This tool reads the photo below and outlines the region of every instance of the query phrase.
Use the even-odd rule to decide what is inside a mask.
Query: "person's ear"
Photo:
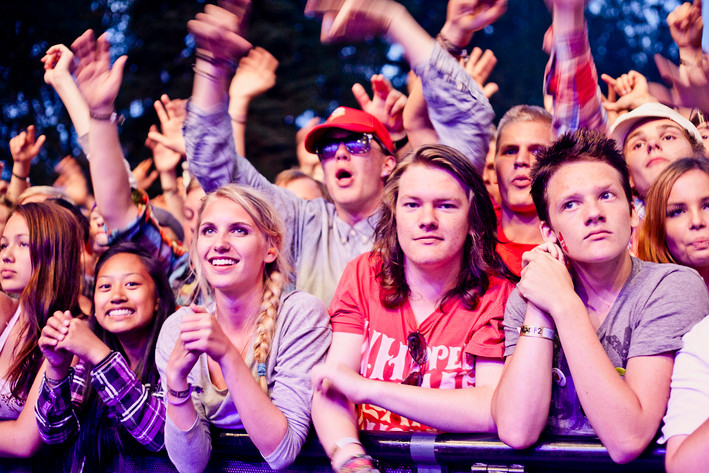
[[[396,157],[391,155],[386,155],[382,167],[382,171],[380,176],[385,182],[388,177],[393,171],[397,164]]]
[[[555,233],[547,223],[546,221],[540,221],[539,227],[543,238],[545,242],[557,243],[558,239]]]
[[[270,263],[274,261],[277,257],[279,252],[276,246],[270,246],[264,260],[266,263]]]
[[[634,204],[631,203],[631,212],[630,217],[631,228],[635,229],[639,227],[640,223],[640,218]]]

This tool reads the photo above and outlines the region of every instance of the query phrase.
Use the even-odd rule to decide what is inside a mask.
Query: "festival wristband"
[[[545,327],[536,326],[522,325],[519,330],[520,332],[520,336],[526,336],[531,337],[542,338],[547,339],[553,341],[555,332],[553,329]]]

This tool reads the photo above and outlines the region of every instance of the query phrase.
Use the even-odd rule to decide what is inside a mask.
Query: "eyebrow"
[[[656,128],[659,130],[664,131],[669,128],[674,129],[682,133],[683,128],[679,125],[673,122],[674,123],[668,123],[660,125]],[[640,134],[644,134],[644,132],[637,128],[636,130],[629,134],[625,141],[627,143],[632,139]]]

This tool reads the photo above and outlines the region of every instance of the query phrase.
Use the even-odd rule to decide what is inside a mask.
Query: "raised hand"
[[[45,134],[35,138],[36,133],[34,125],[30,125],[27,129],[11,139],[9,143],[11,154],[15,163],[22,163],[28,166],[41,149],[42,146],[46,139]]]
[[[652,96],[663,97],[662,102],[672,106],[681,106],[703,110],[709,110],[709,61],[702,60],[695,64],[688,64],[677,66],[657,53],[654,58],[661,76],[665,82],[672,87],[671,91],[664,94],[660,87],[651,88]]]
[[[245,99],[250,100],[272,88],[276,82],[276,76],[275,72],[278,66],[278,60],[266,50],[260,47],[256,47],[250,51],[248,55],[244,57],[239,61],[239,65],[233,78],[229,90],[230,100],[239,99]]]
[[[359,40],[374,36],[386,34],[398,15],[402,13],[408,14],[403,6],[395,2],[387,0],[308,0],[305,10],[305,14],[318,14],[323,16],[321,35],[321,41],[325,43],[329,42],[351,40]]]
[[[148,135],[148,140],[161,145],[179,154],[179,156],[185,155],[185,144],[182,129],[186,115],[186,99],[171,99],[164,93],[159,99],[153,103],[160,122],[160,130],[154,126],[151,127]],[[152,144],[145,143],[154,151]],[[156,161],[156,168],[159,166]]]
[[[175,170],[181,159],[182,155],[178,152],[151,138],[158,135],[163,136],[158,130],[157,125],[151,125],[149,133],[144,144],[152,151],[153,157],[152,161],[155,166],[155,170],[158,174],[166,172],[176,172]],[[147,160],[148,164],[151,160]]]
[[[491,50],[485,50],[484,54],[480,48],[476,47],[471,52],[469,58],[464,63],[465,69],[481,88],[485,97],[489,99],[494,94],[499,91],[499,86],[493,82],[487,83],[487,79],[497,63],[497,59]]]
[[[62,44],[58,44],[50,47],[45,54],[41,61],[44,65],[45,72],[44,77],[45,83],[54,86],[57,80],[71,77],[72,73],[75,68],[74,58],[74,54],[69,48]]]
[[[231,1],[233,2],[220,2],[224,7],[207,4],[203,13],[198,13],[194,19],[188,22],[188,31],[193,35],[198,47],[198,54],[201,49],[204,54],[210,56],[212,61],[228,64],[239,59],[251,49],[252,45],[241,35],[243,28],[243,23],[246,11],[245,6],[248,2]]]
[[[362,85],[358,83],[352,87],[352,91],[362,110],[374,116],[384,125],[395,140],[404,135],[403,115],[403,111],[407,101],[407,97],[401,92],[393,88],[389,80],[381,74],[374,74],[371,79],[373,94],[371,99]]]
[[[701,47],[703,27],[702,8],[702,0],[695,0],[694,3],[686,2],[678,6],[668,15],[666,20],[670,30],[671,36],[680,49],[680,57],[684,59],[698,61],[701,57]],[[682,52],[698,52],[698,57],[690,58],[684,58]]]
[[[105,33],[95,40],[93,30],[88,30],[74,41],[71,46],[78,61],[76,73],[76,80],[80,90],[86,101],[91,112],[103,114],[110,113],[114,110],[114,102],[119,91],[122,80],[123,70],[127,60],[127,56],[120,56],[111,67],[110,60],[110,45]]]
[[[650,95],[647,80],[644,75],[632,70],[615,79],[606,74],[602,74],[601,79],[608,84],[609,89],[609,100],[604,102],[604,107],[609,111],[619,112],[633,110],[644,103],[658,101]],[[611,100],[614,95],[619,98]],[[610,93],[611,88],[615,94]]]
[[[153,163],[152,159],[149,158],[139,163],[132,172],[137,182],[138,188],[143,189],[148,189],[158,177],[158,171],[154,170],[150,171],[150,168]]]
[[[446,22],[440,33],[448,40],[458,47],[466,47],[470,40],[474,32],[484,28],[493,23],[506,12],[507,6],[507,0],[450,0],[447,7]]]
[[[54,183],[55,187],[63,188],[65,192],[77,205],[90,208],[89,201],[89,193],[87,180],[80,166],[72,156],[68,155],[61,160],[55,167],[55,171],[60,175]]]

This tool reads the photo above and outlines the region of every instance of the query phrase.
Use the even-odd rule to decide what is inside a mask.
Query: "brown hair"
[[[408,168],[415,165],[421,165],[444,170],[450,173],[461,183],[467,194],[470,203],[468,217],[469,231],[464,244],[464,253],[456,287],[443,296],[441,305],[456,296],[461,297],[468,308],[473,310],[477,305],[479,297],[488,289],[490,275],[514,278],[495,250],[497,242],[496,231],[497,220],[493,206],[481,177],[467,158],[455,149],[444,145],[426,145],[418,148],[404,158],[394,169],[385,186],[380,213],[381,217],[375,231],[376,235],[374,248],[370,256],[382,258],[382,265],[377,277],[382,288],[381,295],[381,303],[388,308],[398,307],[410,296],[410,290],[406,281],[404,267],[405,256],[399,244],[397,236],[396,208],[399,192],[400,179]]]
[[[29,233],[29,250],[32,263],[32,275],[19,297],[21,308],[25,316],[26,325],[21,329],[13,363],[8,369],[7,380],[10,384],[12,395],[18,399],[25,399],[42,362],[42,355],[37,343],[42,329],[51,315],[58,310],[69,310],[73,313],[77,312],[82,273],[80,259],[82,244],[80,238],[81,230],[75,217],[66,209],[52,202],[22,204],[17,206],[13,213],[21,215],[25,220]]]

